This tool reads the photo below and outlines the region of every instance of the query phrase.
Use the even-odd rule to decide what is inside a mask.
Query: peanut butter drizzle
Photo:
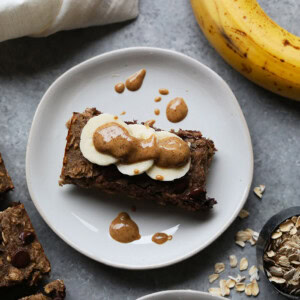
[[[118,159],[123,163],[127,163],[128,164],[147,160],[156,158],[158,149],[157,144],[157,140],[155,135],[151,135],[148,139],[139,139],[131,136],[127,130],[122,126],[114,122],[110,122],[101,126],[97,128],[93,136],[93,142],[96,149],[99,152],[111,155]]]
[[[123,127],[117,123],[111,122],[98,127],[95,131],[93,137],[93,142],[95,147],[97,151],[114,156],[116,158],[120,159],[128,155],[128,153],[132,152],[134,148],[133,138],[132,138],[127,130]]]
[[[111,237],[115,240],[122,243],[129,243],[134,241],[135,240],[139,240],[141,237],[139,233],[139,229],[137,225],[130,217],[126,212],[122,212],[111,222],[109,230]]]
[[[123,93],[125,88],[125,86],[123,82],[119,82],[121,83],[117,83],[115,86],[115,91],[118,93]]]
[[[177,97],[170,101],[167,106],[166,113],[167,117],[170,122],[176,123],[182,121],[186,116],[188,112],[188,108],[183,98]]]
[[[172,239],[172,235],[168,235],[165,233],[155,233],[152,237],[152,241],[157,244],[159,244],[159,245],[164,243],[167,242],[167,241]]]
[[[148,139],[139,139],[130,135],[127,129],[117,123],[111,122],[97,128],[93,136],[93,142],[96,150],[102,153],[114,156],[116,158],[121,162],[125,164],[129,164],[154,159],[156,165],[165,168],[180,167],[186,164],[190,157],[190,150],[188,144],[179,138],[173,137],[168,137],[158,141],[155,135],[153,133]],[[138,174],[138,170],[134,173]]]
[[[162,95],[168,95],[169,94],[169,90],[164,88],[160,88],[162,89],[159,89],[159,93]]]
[[[158,166],[164,168],[168,168],[173,167],[175,168],[183,166],[189,161],[190,155],[190,149],[187,143],[180,139],[175,137],[168,137],[159,141],[159,155],[155,163]]]
[[[158,151],[157,143],[157,139],[154,134],[147,139],[138,139],[133,137],[135,146],[135,148],[134,152],[129,154],[129,155],[126,159],[125,157],[124,163],[130,164],[132,163],[139,162],[151,159],[155,159],[158,155],[157,151]]]
[[[129,77],[126,81],[126,88],[131,91],[135,91],[139,89],[142,85],[144,78],[146,74],[146,70],[145,69],[141,69]]]

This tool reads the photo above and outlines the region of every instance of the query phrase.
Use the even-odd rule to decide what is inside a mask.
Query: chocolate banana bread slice
[[[8,191],[13,189],[14,187],[14,186],[10,177],[6,169],[4,162],[2,158],[1,153],[0,154],[0,193],[4,193]]]
[[[216,203],[215,199],[207,197],[205,186],[207,173],[213,157],[216,150],[213,141],[204,138],[200,132],[188,130],[171,131],[190,144],[191,156],[191,166],[189,171],[184,177],[171,181],[162,181],[154,180],[144,174],[133,176],[122,175],[114,165],[106,166],[101,166],[91,163],[83,156],[79,148],[81,132],[83,128],[89,119],[102,113],[93,108],[88,108],[82,113],[73,113],[72,117],[68,122],[68,133],[62,170],[59,185],[74,184],[83,188],[97,188],[108,193],[123,193],[130,197],[151,200],[163,205],[171,204],[192,211],[207,210],[213,207]],[[132,124],[137,122],[127,122]]]
[[[65,299],[66,292],[65,291],[65,286],[63,280],[57,280],[49,283],[45,286],[41,292],[34,295],[24,297],[18,300],[61,300]]]
[[[33,286],[45,275],[49,273],[51,269],[50,264],[44,252],[42,247],[37,238],[29,217],[26,212],[23,204],[19,204],[8,208],[4,211],[0,213],[0,288],[23,284],[27,286]]]

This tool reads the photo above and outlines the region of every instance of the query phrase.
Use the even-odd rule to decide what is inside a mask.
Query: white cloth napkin
[[[134,18],[138,15],[138,0],[0,0],[0,41],[6,40],[23,36],[34,36],[36,37],[47,36],[61,30],[66,30],[97,25],[102,25],[110,23],[120,22]]]

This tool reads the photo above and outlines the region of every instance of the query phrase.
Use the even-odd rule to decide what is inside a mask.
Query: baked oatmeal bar
[[[49,283],[42,289],[44,290],[39,293],[34,295],[24,297],[18,300],[63,300],[65,297],[66,292],[65,291],[65,286],[63,280],[56,280],[54,281]]]
[[[105,166],[99,166],[88,161],[82,154],[79,147],[81,132],[83,128],[89,119],[102,113],[93,108],[88,108],[82,113],[74,113],[68,124],[69,127],[62,170],[60,178],[60,185],[70,184],[74,184],[83,188],[97,188],[109,193],[123,193],[130,197],[151,200],[163,205],[171,204],[191,211],[208,210],[216,203],[215,199],[207,197],[205,186],[207,173],[213,157],[216,150],[213,141],[204,138],[200,132],[188,130],[171,131],[190,144],[191,158],[191,166],[189,172],[183,177],[169,182],[154,180],[144,174],[133,176],[124,175],[118,171],[115,165]],[[137,122],[126,122],[129,124],[133,124]]]
[[[13,189],[14,187],[14,186],[10,177],[6,169],[4,162],[2,158],[1,153],[0,154],[0,193],[3,193]]]
[[[42,276],[49,273],[51,269],[50,264],[44,252],[42,247],[37,238],[34,229],[22,203],[11,207],[7,208],[6,210],[0,213],[0,228],[1,232],[0,237],[0,288],[5,287],[13,286],[21,283],[30,286],[35,285]]]

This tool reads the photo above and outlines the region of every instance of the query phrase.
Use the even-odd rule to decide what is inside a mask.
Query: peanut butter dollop
[[[131,91],[135,91],[139,89],[142,85],[144,78],[146,74],[146,70],[145,69],[141,69],[129,77],[126,81],[126,88]]]
[[[133,240],[138,240],[141,238],[137,224],[134,222],[126,212],[122,212],[111,222],[109,230],[111,237],[115,240],[122,243],[129,243],[135,241]]]
[[[157,244],[162,244],[172,239],[172,235],[168,235],[165,233],[155,233],[152,237],[152,241]]]
[[[167,119],[171,122],[176,123],[182,121],[186,116],[188,112],[188,108],[183,98],[182,98],[179,97],[175,98],[168,103],[166,111]]]
[[[115,91],[118,93],[123,93],[125,88],[125,86],[123,82],[119,82],[121,83],[117,83],[115,86]]]
[[[175,137],[169,137],[163,139],[159,141],[159,155],[157,159],[155,164],[160,167],[167,168],[171,166],[171,167],[175,167],[175,168],[183,166],[189,161],[190,155],[190,149],[187,143],[182,140]]]

